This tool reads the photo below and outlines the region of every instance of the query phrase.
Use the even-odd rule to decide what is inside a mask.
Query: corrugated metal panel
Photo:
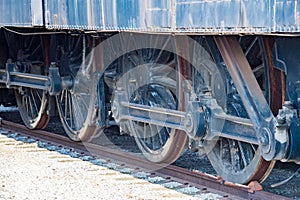
[[[275,26],[277,31],[287,32],[294,31],[299,31],[300,19],[300,0],[277,0],[274,7],[275,7],[276,13],[276,19],[275,17],[276,22]]]
[[[171,26],[170,5],[170,0],[147,0],[149,1],[141,0],[46,0],[46,4],[47,28],[65,28],[70,29],[74,28],[79,29],[108,30],[148,30],[154,28],[163,28]]]
[[[269,5],[270,1],[254,0],[221,0],[215,1],[193,0],[177,0],[177,7],[176,14],[177,28],[181,28],[184,29],[188,28],[195,29],[215,29],[226,30],[238,28],[246,28],[250,29],[255,28],[265,28],[270,27],[271,23],[271,8]]]
[[[152,32],[192,32],[205,33],[209,32],[226,33],[257,33],[280,32],[300,32],[300,0],[192,0],[44,0],[45,6],[46,25],[48,28],[71,29],[86,29],[103,31],[122,30]],[[42,26],[44,21],[42,12],[43,0],[0,0],[0,9],[1,15],[0,22],[0,26],[18,26],[22,27],[38,26]]]
[[[25,27],[38,26],[43,25],[42,5],[42,1],[40,0],[0,0],[0,10],[1,14],[0,21],[0,27],[5,26],[14,26]]]
[[[0,9],[1,15],[0,22],[0,26],[9,25],[17,25],[15,26],[21,25],[30,26],[31,24],[31,4],[30,0],[0,0]]]
[[[299,11],[299,0],[195,0],[45,0],[46,4],[47,27],[52,28],[75,29],[89,29],[102,31],[119,30],[125,30],[151,32],[192,32],[205,33],[209,32],[226,33],[258,33],[299,31],[300,24]]]
[[[171,6],[171,1],[153,0],[148,0],[146,6],[146,27],[151,27],[149,26],[156,27],[160,27],[165,28],[170,27],[170,29],[172,25]]]
[[[142,20],[144,17],[140,11],[145,8],[145,7],[141,0],[103,0],[103,4],[105,13],[105,20],[104,18],[105,27],[107,27],[110,29],[135,29],[144,27],[143,21]]]

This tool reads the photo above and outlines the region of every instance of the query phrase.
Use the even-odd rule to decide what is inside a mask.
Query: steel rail
[[[73,142],[67,137],[40,130],[28,130],[25,126],[8,121],[2,120],[0,127],[17,132],[25,136],[39,140],[48,142],[54,145],[67,147],[80,152],[86,155],[90,155],[96,158],[99,158],[113,160],[124,165],[151,171],[155,170],[152,175],[162,176],[182,183],[186,183],[186,185],[194,186],[206,192],[210,192],[219,194],[223,196],[223,199],[268,199],[266,200],[275,199],[280,199],[284,200],[289,198],[267,192],[261,190],[261,186],[257,183],[250,183],[248,186],[227,182],[218,177],[217,177],[196,171],[192,171],[172,165],[158,164],[150,162],[144,158],[136,155],[132,153],[124,152],[113,149],[90,143]]]

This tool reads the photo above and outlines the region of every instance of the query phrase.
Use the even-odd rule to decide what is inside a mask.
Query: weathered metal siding
[[[48,28],[67,29],[77,29],[107,31],[118,31],[122,30],[150,32],[165,32],[228,33],[258,33],[281,32],[300,32],[300,0],[43,0],[0,0],[0,26],[23,26],[27,27],[44,25]],[[45,19],[43,19],[43,2],[45,6]]]
[[[43,20],[42,1],[40,0],[0,0],[0,11],[1,15],[0,20],[0,27],[5,26],[13,26],[24,27],[39,26],[43,25]]]
[[[176,0],[176,28],[190,32],[205,32],[238,33],[242,32],[249,33],[292,32],[300,32],[300,0]]]
[[[61,28],[80,29],[103,30],[148,30],[154,27],[159,29],[166,27],[170,28],[171,24],[170,7],[170,0],[90,0],[46,0],[46,6],[47,26],[50,28]]]
[[[275,14],[275,21],[274,28],[276,31],[283,32],[300,32],[300,0],[277,0],[274,9],[276,13]]]
[[[98,31],[122,30],[152,32],[192,32],[205,33],[210,32],[219,33],[241,33],[239,32],[252,33],[285,32],[295,32],[299,31],[299,6],[300,0],[196,0],[46,0],[47,20],[47,28],[83,29],[100,30]]]
[[[176,20],[177,28],[182,29],[190,29],[187,31],[203,31],[207,32],[214,31],[220,32],[235,31],[266,31],[272,27],[272,8],[269,1],[259,0],[220,0],[216,1],[192,0],[177,0]]]

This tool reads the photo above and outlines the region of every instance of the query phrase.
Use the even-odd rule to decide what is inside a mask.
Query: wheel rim
[[[253,180],[264,181],[274,167],[275,161],[268,162],[263,159],[257,146],[251,144],[224,138],[219,138],[214,141],[205,141],[205,147],[207,156],[218,175],[227,181],[230,181],[240,183],[247,183]],[[243,50],[263,91],[263,92],[268,100],[270,93],[269,91],[268,74],[265,63],[261,49],[261,42],[258,37],[240,37],[240,43]],[[240,98],[234,90],[233,95],[227,97],[226,109],[228,114],[232,114],[236,116],[247,118],[247,114],[242,105]]]
[[[176,80],[170,77],[176,77],[175,72],[175,59],[173,54],[158,50],[149,49],[145,50],[140,50],[132,52],[125,56],[127,59],[123,60],[127,69],[135,69],[142,65],[142,69],[134,73],[129,73],[128,83],[123,84],[127,86],[126,90],[129,102],[147,105],[153,107],[160,107],[164,108],[175,109],[178,107],[178,103],[175,97],[177,94],[177,89]],[[152,162],[161,163],[172,163],[180,156],[187,142],[187,137],[184,132],[177,130],[150,124],[148,123],[141,123],[134,121],[129,121],[129,128],[131,133],[134,137],[139,148],[145,157]],[[150,83],[146,85],[139,83],[139,79],[144,79],[148,79]]]

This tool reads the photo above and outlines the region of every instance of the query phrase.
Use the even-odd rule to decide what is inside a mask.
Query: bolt
[[[267,128],[265,128],[262,130],[261,137],[259,139],[261,145],[265,147],[266,146],[267,146],[269,142],[268,133],[269,132]]]
[[[289,109],[293,109],[294,108],[293,103],[294,102],[289,101],[285,101],[284,103],[284,107],[288,108]]]
[[[112,112],[116,112],[117,110],[117,106],[113,104],[112,108]]]
[[[199,107],[198,110],[198,112],[202,113],[203,112],[203,108],[201,107]]]
[[[279,115],[278,117],[277,115],[277,120],[278,124],[285,124],[286,122],[286,116]]]
[[[266,146],[267,144],[267,140],[265,136],[261,136],[260,138],[260,142],[262,146]]]
[[[191,115],[189,113],[185,118],[184,122],[184,126],[188,134],[192,133],[194,127],[192,126],[194,126],[193,123],[193,119]]]
[[[193,126],[192,125],[192,119],[190,115],[186,116],[186,117],[184,121],[184,125],[187,127]]]

